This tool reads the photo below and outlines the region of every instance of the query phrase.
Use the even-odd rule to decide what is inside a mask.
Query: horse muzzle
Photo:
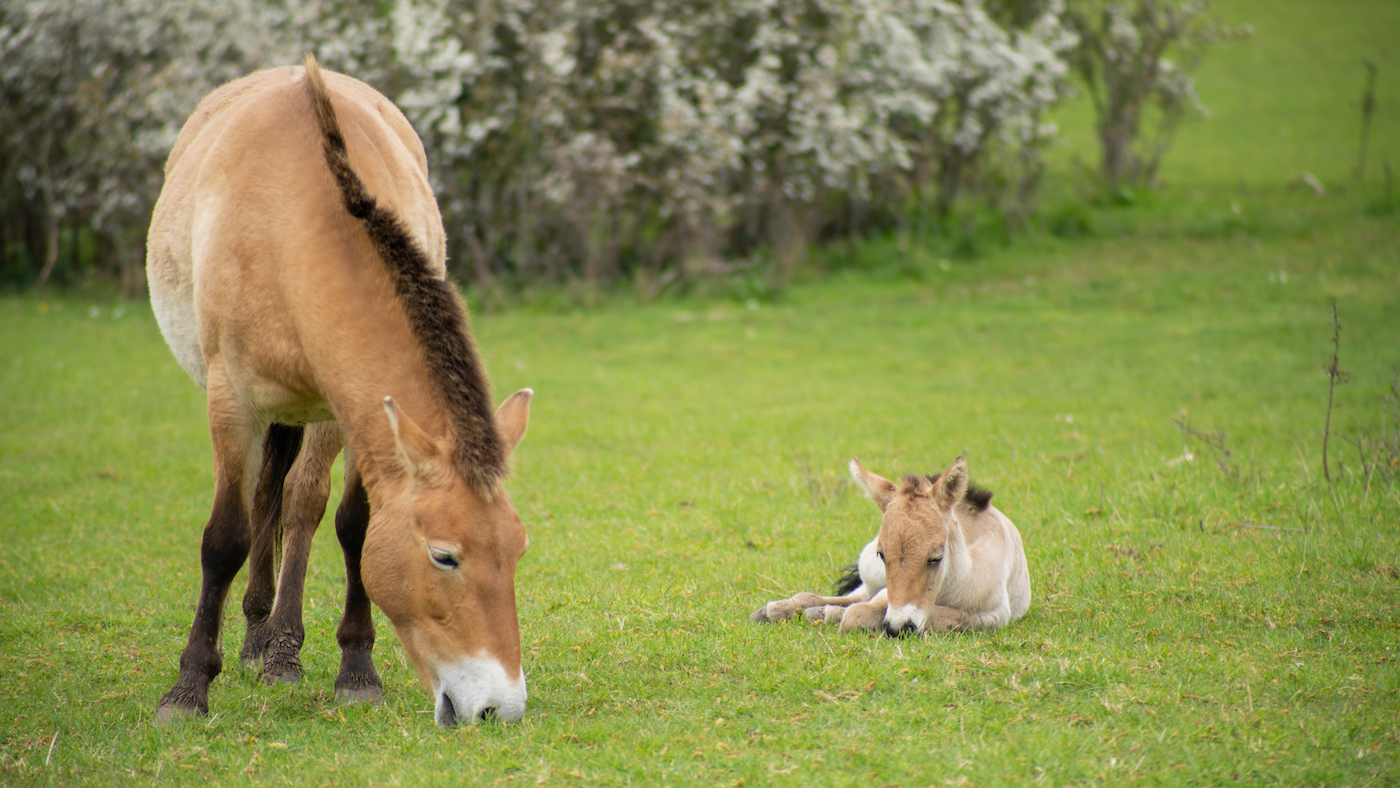
[[[514,723],[522,718],[526,708],[527,692],[523,671],[518,671],[514,678],[510,677],[498,661],[484,652],[480,656],[463,658],[442,667],[438,672],[438,680],[434,682],[435,708],[435,720],[440,727],[449,728],[461,724],[473,724],[480,722]]]
[[[927,617],[924,612],[914,605],[904,605],[897,608],[890,608],[887,612],[885,619],[885,634],[889,636],[914,636],[922,634],[926,627]]]

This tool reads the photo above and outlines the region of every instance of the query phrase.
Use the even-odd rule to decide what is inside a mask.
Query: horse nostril
[[[497,717],[497,707],[486,707],[478,713],[477,717],[478,721],[485,722],[494,722]]]
[[[907,622],[898,628],[893,627],[887,623],[885,626],[884,633],[887,637],[896,638],[903,638],[917,635],[917,626],[911,622]]]
[[[447,728],[454,727],[458,722],[458,718],[455,707],[450,696],[444,694],[442,697],[442,711],[439,717],[439,724],[443,727]]]

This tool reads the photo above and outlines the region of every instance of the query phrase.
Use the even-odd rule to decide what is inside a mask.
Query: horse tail
[[[836,581],[834,585],[834,596],[847,596],[853,592],[862,585],[862,581],[857,563],[852,563],[843,568],[841,576]]]

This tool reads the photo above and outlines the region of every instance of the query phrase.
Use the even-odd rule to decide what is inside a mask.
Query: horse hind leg
[[[277,562],[276,549],[281,533],[285,478],[297,457],[302,445],[304,427],[270,424],[263,439],[261,472],[255,492],[252,516],[253,540],[248,562],[248,579],[242,606],[246,622],[246,632],[240,658],[245,668],[257,668],[263,660],[268,640],[267,623],[273,609],[276,592],[274,581]]]
[[[370,601],[364,587],[361,572],[361,556],[370,514],[366,488],[347,450],[345,491],[336,516],[336,529],[346,563],[346,598],[343,616],[337,631],[337,639],[342,651],[341,666],[334,685],[337,696],[342,701],[379,703],[383,696],[383,685],[373,665],[372,653],[375,640],[375,630],[371,615]]]
[[[772,601],[754,611],[750,616],[750,620],[755,623],[760,623],[792,620],[801,611],[809,620],[813,620],[812,615],[805,612],[815,608],[824,608],[830,606],[844,607],[857,602],[862,602],[869,598],[862,585],[849,595],[837,597],[825,597],[814,593],[806,592],[799,593],[788,599]]]
[[[248,496],[244,492],[245,480],[252,475],[249,459],[257,460],[256,432],[235,418],[229,419],[218,394],[223,388],[217,375],[211,374],[209,383],[211,436],[213,440],[216,469],[216,488],[213,508],[203,534],[201,549],[201,586],[188,641],[179,659],[179,675],[173,688],[161,698],[157,711],[157,721],[167,721],[182,715],[208,715],[208,687],[223,669],[220,634],[223,613],[232,582],[248,556],[251,543]]]
[[[285,496],[283,507],[283,558],[274,607],[264,629],[266,637],[262,663],[261,679],[266,684],[298,682],[304,673],[299,656],[305,637],[303,618],[305,581],[313,539],[326,508],[331,486],[331,468],[343,445],[342,433],[334,422],[314,424],[307,432],[301,451],[284,482]]]

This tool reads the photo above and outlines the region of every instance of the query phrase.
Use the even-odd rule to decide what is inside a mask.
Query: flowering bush
[[[1022,24],[997,19],[977,0],[739,0],[718,4],[694,0],[397,0],[367,20],[345,0],[285,4],[268,0],[22,0],[0,11],[0,46],[5,72],[0,145],[0,220],[7,248],[43,249],[47,272],[58,254],[58,227],[86,226],[116,247],[136,248],[158,188],[161,162],[186,114],[209,88],[255,68],[296,62],[303,49],[314,49],[324,64],[374,83],[399,104],[424,138],[448,229],[454,270],[489,292],[501,279],[636,283],[647,294],[675,281],[730,271],[770,249],[779,281],[793,275],[811,239],[865,231],[877,217],[902,217],[917,205],[927,214],[946,217],[962,195],[976,193],[1009,213],[1027,213],[1039,172],[1039,150],[1055,131],[1041,115],[1061,94],[1075,35],[1064,26],[1059,0],[1031,1]]]

